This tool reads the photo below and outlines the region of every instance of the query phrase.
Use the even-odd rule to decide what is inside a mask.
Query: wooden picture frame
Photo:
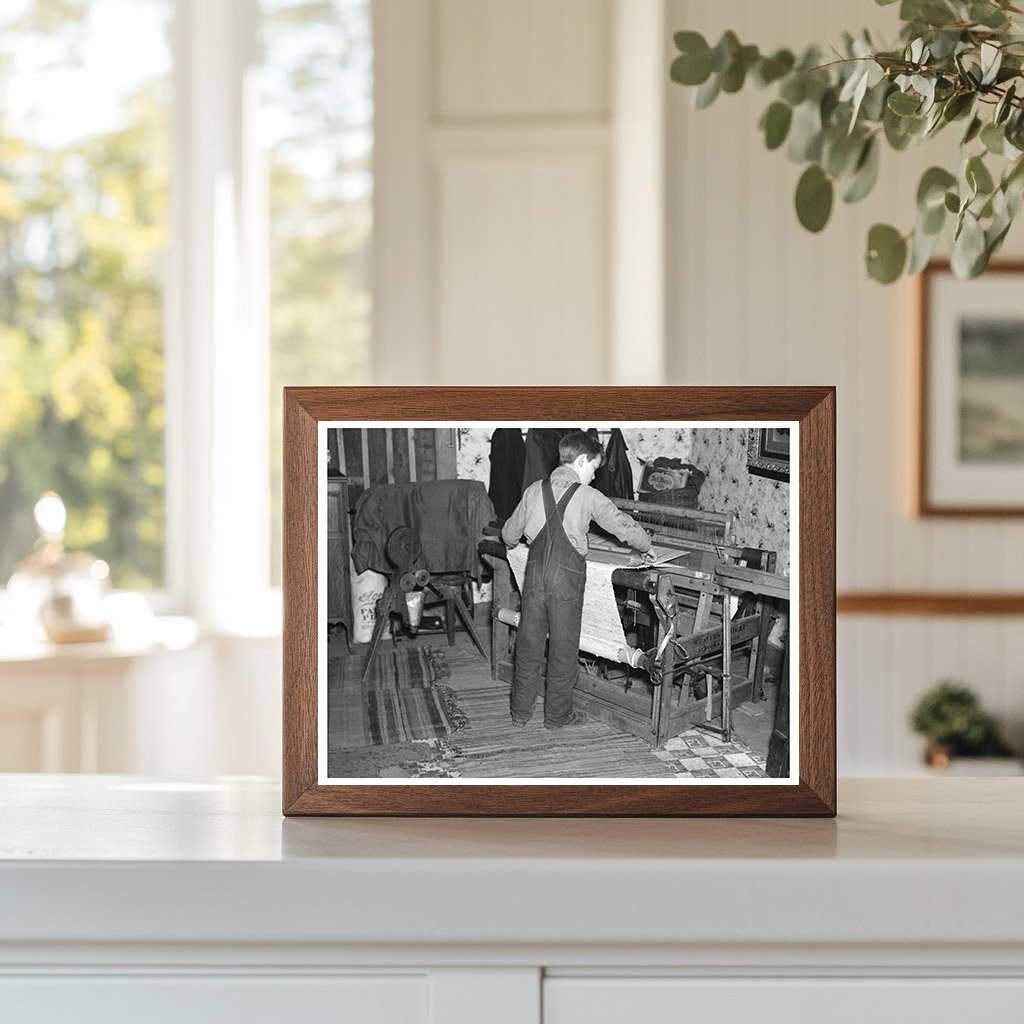
[[[283,708],[283,812],[287,815],[413,816],[834,816],[836,812],[835,624],[835,389],[830,387],[476,388],[353,388],[307,387],[284,389],[283,599],[284,603]],[[636,783],[592,784],[557,779],[535,784],[449,780],[447,785],[325,784],[320,775],[318,675],[324,586],[319,565],[324,517],[318,505],[328,458],[320,425],[371,421],[411,423],[646,423],[745,424],[758,421],[791,423],[798,433],[794,455],[799,491],[792,504],[799,516],[792,535],[798,546],[798,613],[792,657],[797,664],[797,719],[792,726],[796,769],[784,783],[759,778],[757,787],[715,778],[708,786]],[[736,565],[723,582],[745,592],[749,572]],[[723,650],[731,649],[727,622],[733,615],[723,615]]]
[[[912,502],[915,515],[924,518],[1003,518],[1024,516],[1024,415],[1019,398],[1009,408],[1003,390],[1024,394],[1024,367],[1010,379],[1002,368],[973,366],[984,357],[995,358],[994,348],[1013,343],[1015,364],[1024,359],[1024,314],[1020,310],[1019,294],[1024,282],[1024,262],[1001,261],[990,264],[982,277],[968,281],[956,280],[947,261],[935,261],[918,276],[916,365],[917,405]],[[1015,430],[1015,439],[1006,435]]]

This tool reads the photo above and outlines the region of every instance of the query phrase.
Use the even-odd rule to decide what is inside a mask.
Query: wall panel
[[[439,170],[439,332],[443,340],[440,371],[445,384],[599,383],[605,375],[604,355],[594,341],[607,337],[606,271],[607,233],[606,154],[600,149],[526,154],[462,154],[443,157]]]

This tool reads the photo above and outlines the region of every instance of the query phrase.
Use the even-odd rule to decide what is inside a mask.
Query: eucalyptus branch
[[[956,168],[930,167],[920,179],[915,202],[915,224],[908,232],[878,223],[868,233],[866,259],[868,273],[883,284],[923,268],[934,253],[948,219],[955,222],[951,266],[961,278],[981,274],[1024,202],[1024,45],[1019,26],[1009,18],[1024,11],[1009,0],[992,0],[990,9],[971,6],[979,21],[966,21],[958,0],[902,0],[900,42],[890,50],[878,49],[866,33],[860,41],[847,34],[843,51],[831,48],[837,59],[821,62],[818,48],[811,48],[799,59],[787,49],[768,55],[726,31],[713,48],[698,32],[682,31],[674,36],[679,54],[673,62],[670,76],[681,85],[697,87],[696,105],[703,110],[721,94],[740,91],[750,80],[777,93],[758,122],[768,150],[784,147],[789,160],[805,166],[796,187],[795,208],[800,223],[810,231],[821,231],[830,219],[837,193],[845,203],[859,202],[873,190],[880,172],[879,151],[884,142],[898,152],[961,119],[966,127],[961,143],[961,159]]]

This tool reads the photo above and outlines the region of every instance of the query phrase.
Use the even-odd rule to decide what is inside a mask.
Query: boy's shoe
[[[526,726],[529,720],[528,718],[520,718],[512,714],[511,719],[513,726],[521,728]]]
[[[556,731],[561,729],[574,727],[586,724],[587,720],[586,716],[578,711],[574,710],[569,718],[566,722],[559,724],[550,723],[545,720],[544,728],[550,731]]]

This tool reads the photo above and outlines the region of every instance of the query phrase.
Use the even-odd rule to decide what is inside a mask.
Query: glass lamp
[[[79,643],[105,641],[110,633],[105,603],[109,588],[107,563],[86,553],[68,553],[64,551],[63,539],[67,516],[63,500],[54,492],[45,492],[34,506],[34,514],[40,536],[31,552],[18,566],[8,584],[8,602],[12,617],[7,625],[9,629],[17,623],[26,640],[46,639],[53,643]]]

